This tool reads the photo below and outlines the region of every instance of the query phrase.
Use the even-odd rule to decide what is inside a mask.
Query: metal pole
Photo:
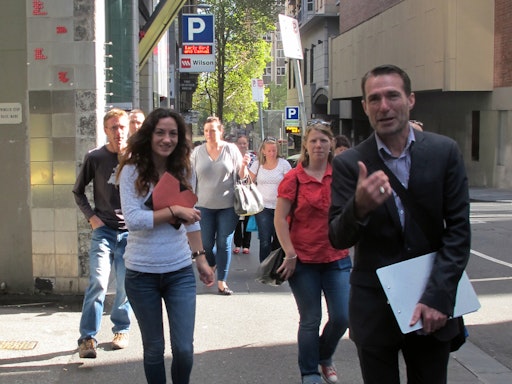
[[[139,15],[138,6],[138,0],[132,0],[132,43],[133,55],[132,78],[132,108],[140,108],[140,94],[139,96],[140,89],[139,66],[139,26],[138,13]]]
[[[262,102],[258,102],[259,118],[261,133],[261,141],[263,141],[265,137],[264,133],[263,120],[262,106]]]
[[[299,113],[302,126],[301,135],[303,134],[303,130],[307,127],[307,120],[304,100],[303,85],[302,81],[301,76],[300,68],[298,59],[291,59],[293,63],[294,67],[294,71],[298,95]]]

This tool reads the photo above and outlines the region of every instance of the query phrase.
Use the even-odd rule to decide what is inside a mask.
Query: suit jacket
[[[329,237],[334,248],[346,248],[355,247],[354,265],[351,277],[352,292],[350,303],[350,334],[355,343],[386,344],[399,342],[402,336],[376,274],[378,268],[434,251],[438,252],[429,280],[420,302],[451,316],[455,303],[457,284],[468,261],[470,247],[469,198],[467,178],[462,156],[456,143],[450,138],[432,133],[415,131],[415,141],[410,148],[411,164],[408,191],[411,200],[416,203],[417,211],[421,212],[429,230],[426,234],[407,211],[404,228],[401,226],[394,198],[391,197],[362,220],[356,219],[354,211],[354,197],[359,172],[357,162],[363,160],[370,173],[383,167],[383,163],[379,155],[374,134],[357,146],[335,157],[333,164],[333,179],[331,187],[331,206],[329,214]],[[451,339],[461,331],[458,321],[449,320],[446,326],[433,335],[444,342]]]

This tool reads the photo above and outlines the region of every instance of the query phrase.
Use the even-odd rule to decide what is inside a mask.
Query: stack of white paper
[[[377,274],[402,332],[405,334],[423,328],[421,320],[413,326],[409,325],[415,307],[424,292],[431,271],[436,252],[425,255],[377,269]],[[478,310],[480,306],[478,298],[470,282],[466,272],[464,272],[459,282],[454,310],[454,317],[458,317]]]

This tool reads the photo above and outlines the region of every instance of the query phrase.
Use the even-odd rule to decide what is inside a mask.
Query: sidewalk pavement
[[[236,293],[230,297],[216,295],[216,288],[198,287],[198,295],[195,340],[195,359],[191,383],[230,384],[254,383],[285,384],[300,384],[297,362],[296,334],[298,323],[298,316],[294,300],[286,283],[279,287],[264,286],[254,281],[253,276],[257,266],[256,239],[250,255],[234,255],[230,280],[230,286]],[[99,345],[97,359],[79,359],[76,347],[80,315],[81,297],[75,296],[33,303],[0,305],[0,383],[63,383],[70,384],[87,382],[102,384],[110,382],[144,383],[141,340],[136,320],[130,333],[130,347],[124,350],[113,351],[110,347],[112,336],[110,319],[105,315],[98,339]],[[508,384],[512,382],[512,372],[472,344],[470,339],[460,350],[452,355],[449,365],[449,384]],[[339,344],[334,360],[340,374],[340,383],[362,383],[356,352],[353,343],[345,336]],[[15,348],[34,348],[23,350],[2,349],[4,342],[11,342]],[[166,347],[167,372],[170,368],[170,348]],[[166,326],[166,340],[169,333]]]
[[[258,265],[257,256],[258,238],[254,235],[250,255],[233,255],[229,283],[235,294],[229,297],[216,294],[216,287],[208,288],[198,284],[197,309],[195,339],[195,357],[191,383],[228,384],[300,384],[300,377],[297,362],[296,336],[299,316],[287,282],[279,287],[266,286],[255,282],[253,277]],[[103,384],[111,382],[145,383],[142,361],[142,346],[139,329],[135,320],[130,335],[130,347],[124,350],[113,351],[110,347],[112,325],[108,316],[104,315],[101,332],[97,336],[99,343],[97,359],[79,359],[76,345],[82,296],[14,297],[0,297],[0,384],[15,384],[76,383]],[[471,336],[465,345],[450,357],[448,384],[512,384],[512,371],[472,344]],[[334,358],[340,377],[339,383],[356,384],[362,382],[355,346],[345,335],[340,342]],[[471,198],[476,201],[512,200],[512,192],[471,189]],[[166,346],[166,369],[169,376],[171,356],[168,338],[168,328],[165,324]],[[109,295],[107,309],[113,299]],[[403,374],[402,383],[406,382]]]
[[[470,200],[480,202],[491,202],[495,201],[500,202],[512,202],[512,189],[500,189],[480,187],[473,187],[469,189]]]

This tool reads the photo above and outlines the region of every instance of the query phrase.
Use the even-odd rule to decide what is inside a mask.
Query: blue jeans
[[[156,274],[139,272],[128,269],[126,273],[126,290],[131,303],[140,328],[144,350],[143,354],[144,368],[146,379],[149,384],[161,384],[166,383],[166,378],[164,358],[165,342],[163,328],[162,298],[164,302],[169,323],[171,348],[172,352],[171,376],[173,384],[188,384],[193,364],[193,341],[196,307],[196,279],[191,265],[180,270],[168,273]]]
[[[124,283],[126,270],[123,257],[127,241],[128,233],[105,226],[93,229],[89,254],[89,261],[90,269],[89,284],[85,292],[80,323],[80,337],[78,343],[85,339],[93,339],[99,331],[104,307],[104,302],[107,291],[110,272],[113,263],[116,277],[116,294],[110,318],[114,325],[112,329],[112,333],[125,333],[129,331],[130,325],[131,308],[126,295]]]
[[[318,364],[327,365],[332,364],[332,357],[341,338],[347,329],[348,325],[348,305],[350,285],[349,280],[351,265],[350,256],[343,259],[329,263],[313,264],[297,262],[295,272],[289,280],[289,284],[296,301],[300,317],[298,335],[298,363],[302,376],[319,375]],[[329,317],[319,337],[319,331],[322,313],[322,291],[325,298]]]
[[[274,224],[274,209],[264,208],[265,209],[256,215],[256,220],[258,228],[258,235],[260,243],[259,258],[261,263],[269,255],[271,251],[276,249],[280,247],[278,239],[276,235]]]
[[[235,213],[234,208],[218,209],[211,209],[199,207],[201,214],[201,233],[203,246],[206,252],[206,257],[210,266],[217,266],[217,280],[226,282],[231,261],[231,249],[234,231],[240,217]]]

